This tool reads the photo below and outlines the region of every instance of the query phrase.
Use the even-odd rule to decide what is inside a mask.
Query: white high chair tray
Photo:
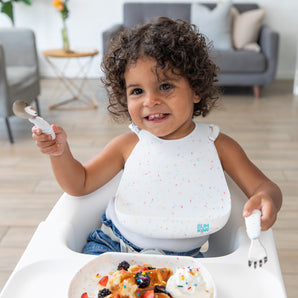
[[[176,266],[192,266],[199,262],[204,265],[211,275],[214,281],[216,290],[215,298],[252,298],[250,297],[259,298],[281,298],[286,296],[282,282],[275,275],[269,259],[269,263],[262,268],[257,270],[247,267],[246,260],[234,262],[232,256],[223,257],[217,260],[207,259],[195,259],[188,257],[158,256],[152,255],[141,255],[114,253],[107,253],[98,257],[81,255],[76,258],[75,256],[70,256],[63,258],[40,260],[27,265],[16,271],[14,273],[1,294],[2,298],[20,297],[24,298],[31,297],[46,298],[59,297],[80,298],[83,293],[95,287],[91,280],[94,278],[94,269],[90,270],[90,276],[87,271],[75,281],[80,281],[76,288],[72,285],[71,291],[69,288],[74,277],[81,268],[93,259],[98,266],[98,273],[104,275],[114,270],[119,262],[126,259],[128,262],[149,263],[155,266],[167,266],[172,268]],[[96,291],[88,292],[90,298],[98,297]]]
[[[40,223],[24,253],[0,294],[0,298],[10,298],[14,297],[31,298],[80,298],[81,288],[77,289],[76,296],[68,294],[72,279],[90,261],[97,262],[99,275],[114,271],[116,264],[123,260],[129,261],[134,260],[142,263],[150,263],[154,266],[166,264],[170,266],[200,263],[209,271],[215,283],[216,291],[214,298],[286,298],[286,294],[280,268],[272,230],[261,233],[261,240],[267,251],[269,261],[261,268],[255,269],[247,266],[250,241],[246,234],[244,222],[241,213],[243,200],[242,195],[229,179],[228,182],[232,198],[232,213],[228,223],[222,230],[210,236],[209,241],[210,248],[204,258],[196,259],[185,257],[149,255],[118,253],[106,253],[99,256],[86,255],[80,252],[88,234],[99,220],[100,215],[114,191],[119,177],[112,181],[97,191],[87,196],[77,198],[64,194],[59,200],[49,215],[45,222]],[[84,270],[87,284],[95,273],[90,271],[90,278]],[[88,293],[90,298],[97,298],[97,293]],[[233,197],[237,197],[236,201]]]
[[[245,261],[242,265],[239,261],[235,263],[222,260],[213,263],[210,259],[201,259],[197,260],[189,257],[157,256],[153,255],[139,255],[115,253],[107,253],[95,258],[93,257],[98,267],[97,273],[101,275],[105,275],[115,269],[117,264],[122,260],[138,262],[140,264],[149,263],[155,266],[167,266],[172,268],[176,266],[195,265],[198,261],[208,270],[214,281],[216,291],[215,292],[214,298],[281,298],[286,297],[283,285],[279,279],[271,271],[272,267],[270,263],[263,268],[256,270],[248,267]],[[94,266],[90,271],[88,276],[88,271],[78,276],[77,272],[79,272],[83,266],[90,262],[90,258],[86,258],[85,262],[81,259],[80,261],[70,257],[71,258],[41,260],[30,264],[15,272],[7,284],[0,297],[3,298],[20,297],[25,298],[48,298],[57,297],[80,298],[83,293],[87,292],[90,298],[97,298],[96,284],[94,283],[95,275]],[[71,282],[75,276],[77,284]]]

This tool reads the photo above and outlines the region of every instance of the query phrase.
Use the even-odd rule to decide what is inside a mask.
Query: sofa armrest
[[[104,55],[107,51],[109,46],[110,40],[111,40],[120,32],[124,29],[124,26],[121,24],[116,24],[106,30],[102,33],[102,37],[103,53]]]
[[[261,48],[261,50],[265,56],[267,60],[267,71],[266,71],[268,75],[267,77],[268,83],[272,82],[275,78],[278,60],[279,38],[279,34],[271,29],[271,28],[267,26],[263,26],[261,29],[260,33],[259,44]]]

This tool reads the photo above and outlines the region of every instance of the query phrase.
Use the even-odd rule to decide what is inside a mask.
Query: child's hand
[[[272,199],[267,195],[261,193],[253,196],[247,201],[244,207],[243,212],[243,216],[246,217],[250,215],[251,215],[252,211],[258,208],[261,212],[261,228],[263,231],[267,230],[273,225],[276,220],[277,216],[277,212],[278,212]]]
[[[54,139],[53,141],[51,135],[47,135],[43,133],[40,129],[35,126],[32,129],[32,137],[35,141],[37,146],[40,150],[42,153],[54,156],[58,156],[62,155],[65,149],[67,143],[66,140],[67,139],[66,134],[62,128],[55,125],[51,125],[56,135],[55,141]]]

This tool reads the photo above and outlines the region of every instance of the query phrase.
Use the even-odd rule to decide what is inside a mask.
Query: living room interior
[[[238,50],[258,55],[266,50],[259,47],[259,36],[261,28],[266,26],[278,34],[278,50],[273,80],[260,82],[260,88],[256,91],[254,82],[244,83],[237,83],[237,73],[229,78],[229,82],[221,85],[221,99],[217,107],[206,118],[198,117],[197,121],[217,124],[223,132],[232,136],[243,147],[250,158],[265,174],[280,186],[283,194],[283,205],[273,229],[274,237],[286,291],[289,298],[297,297],[298,291],[296,282],[298,278],[298,232],[297,228],[298,208],[297,198],[298,190],[298,22],[297,16],[298,4],[293,0],[277,1],[256,0],[250,1],[232,1],[231,5],[253,3],[258,5],[263,11],[259,24],[256,40],[246,44],[246,48],[239,46]],[[118,0],[106,1],[91,0],[87,1],[73,0],[67,1],[68,15],[64,21],[67,27],[69,45],[68,54],[48,52],[54,49],[63,50],[63,40],[61,32],[63,25],[63,19],[59,10],[52,5],[52,1],[31,0],[31,6],[21,1],[13,3],[14,15],[14,26],[6,13],[0,13],[0,29],[12,28],[32,30],[35,35],[40,77],[40,93],[38,97],[40,115],[49,122],[62,126],[66,130],[73,153],[83,164],[102,150],[113,137],[128,131],[128,121],[118,123],[112,119],[107,110],[107,96],[100,79],[102,75],[100,66],[105,46],[105,33],[124,24],[124,3],[133,1]],[[0,147],[1,151],[0,166],[0,292],[4,287],[40,223],[45,220],[63,193],[52,173],[49,158],[38,151],[31,136],[32,124],[26,120],[10,115],[9,120],[14,142],[9,139],[4,118],[0,118]],[[192,4],[186,0],[156,1],[140,0],[133,3]],[[87,98],[80,101],[75,98],[68,102],[70,86],[74,86],[75,96]],[[256,66],[265,68],[269,60],[253,60]],[[215,5],[224,5],[228,0],[209,2]],[[235,51],[235,45],[230,31],[231,46]],[[238,62],[243,64],[244,58],[240,57]],[[236,65],[237,59],[230,58]],[[194,1],[200,4],[208,1]]]

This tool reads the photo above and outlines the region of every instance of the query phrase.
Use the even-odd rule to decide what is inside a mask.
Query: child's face
[[[187,79],[181,76],[175,75],[170,69],[165,76],[160,72],[159,79],[156,74],[156,61],[148,56],[138,59],[136,64],[130,65],[125,72],[126,92],[127,98],[128,110],[133,122],[139,127],[148,131],[158,137],[166,139],[176,139],[181,138],[187,135],[193,130],[194,126],[192,119],[194,103],[200,102],[200,98],[194,92],[191,88]]]

